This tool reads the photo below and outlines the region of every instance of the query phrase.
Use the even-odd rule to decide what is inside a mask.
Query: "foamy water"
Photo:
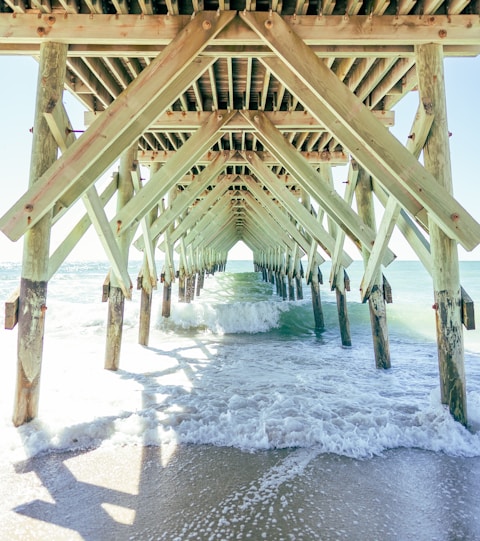
[[[160,317],[161,290],[155,295],[154,322],[148,349],[137,345],[138,293],[127,305],[121,369],[115,373],[103,370],[106,305],[99,302],[106,265],[90,264],[66,266],[50,285],[39,419],[17,429],[10,422],[15,381],[16,331],[1,331],[2,375],[0,386],[0,455],[11,460],[48,451],[134,444],[159,445],[173,448],[180,443],[210,444],[256,450],[292,447],[304,448],[311,456],[327,452],[353,457],[370,457],[398,447],[418,448],[462,456],[480,456],[480,343],[477,330],[467,334],[466,367],[470,431],[455,423],[440,402],[437,361],[431,300],[418,266],[399,263],[387,274],[394,291],[395,303],[388,307],[393,369],[386,371],[375,370],[367,306],[358,303],[356,291],[351,291],[349,309],[352,330],[353,348],[341,348],[334,297],[325,286],[322,291],[327,330],[315,335],[308,287],[304,286],[305,301],[283,301],[274,294],[272,284],[262,283],[260,275],[252,272],[239,274],[221,273],[207,277],[202,295],[189,305],[174,302],[170,321]],[[3,267],[2,293],[6,297],[17,281],[18,266]],[[480,268],[470,265],[462,282],[471,296],[478,299],[474,278]],[[413,304],[407,285],[417,283],[421,305]],[[238,270],[251,269],[251,264],[237,266]]]

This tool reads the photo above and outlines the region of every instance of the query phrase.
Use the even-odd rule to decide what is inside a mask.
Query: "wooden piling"
[[[303,269],[299,253],[300,249],[297,245],[296,251],[294,268],[294,272],[296,292],[296,296],[297,300],[303,300],[303,283],[302,285]]]
[[[50,211],[30,229],[25,233],[18,318],[17,365],[17,378],[13,417],[13,425],[18,426],[31,420],[37,416],[39,399],[41,367],[42,363],[48,275],[50,235],[52,211]],[[29,183],[30,188],[57,159],[58,147],[43,114],[51,111],[62,100],[68,45],[51,42],[43,42],[40,47],[39,67]]]
[[[185,303],[186,301],[186,278],[184,269],[181,267],[179,271],[178,282],[178,302]]]
[[[432,256],[432,272],[434,292],[434,300],[440,380],[441,398],[442,403],[447,404],[454,419],[464,425],[467,425],[467,412],[464,365],[464,354],[458,255],[456,242],[448,237],[433,220],[429,220],[430,248]],[[439,184],[451,193],[453,192],[449,145],[443,63],[443,52],[442,45],[428,44],[415,47],[420,98],[424,106],[432,110],[434,118],[424,149],[424,162],[426,169],[431,172]]]
[[[204,272],[203,270],[198,272],[196,286],[196,295],[197,297],[200,296],[201,290],[203,289],[204,283]]]
[[[122,290],[119,286],[118,280],[115,272],[111,272],[111,282],[108,303],[108,311],[106,335],[105,361],[104,365],[105,369],[112,370],[118,370],[120,361],[121,343],[123,330],[124,302],[125,298]],[[133,196],[134,191],[131,173],[137,154],[138,145],[136,142],[122,154],[119,167],[119,180],[117,196],[117,212],[121,210]],[[129,247],[132,239],[132,235],[130,231],[126,231],[116,239],[125,262],[128,262]]]
[[[348,312],[346,291],[349,291],[348,278],[344,269],[341,265],[337,275],[334,288],[335,288],[338,317],[341,339],[342,346],[351,348],[352,344]]]
[[[156,274],[150,270],[149,260],[145,246],[141,276],[141,282],[140,284],[141,294],[138,341],[140,345],[148,346],[149,340],[151,321],[151,314],[153,293],[153,289],[157,287],[156,283],[152,285],[152,274]],[[148,218],[148,224],[150,227],[158,217],[158,204],[150,212]],[[150,178],[161,168],[159,164],[155,163],[150,166]],[[154,240],[151,247],[154,249],[156,243]]]
[[[172,288],[171,283],[164,282],[163,292],[162,311],[162,317],[167,318],[169,318],[171,314],[171,292]]]
[[[310,280],[313,312],[314,314],[315,330],[322,330],[325,328],[325,324],[323,310],[321,301],[320,290],[320,277],[319,270],[316,265],[312,267],[312,271]]]
[[[383,283],[381,271],[379,270],[376,275],[373,284],[371,292],[368,298],[371,326],[376,367],[386,369],[390,368],[391,364],[385,302],[383,295]],[[375,231],[376,229],[375,216],[373,200],[373,192],[371,176],[363,168],[359,167],[357,182],[355,191],[358,213],[365,223],[367,225]],[[367,265],[369,252],[363,247],[362,252],[365,268]]]

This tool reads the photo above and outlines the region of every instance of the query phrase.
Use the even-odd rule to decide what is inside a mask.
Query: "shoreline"
[[[387,451],[381,456],[362,460],[305,449],[246,452],[233,448],[204,445],[181,445],[177,447],[146,447],[125,445],[121,447],[104,446],[83,452],[52,453],[32,458],[13,465],[2,465],[0,476],[3,494],[0,510],[1,540],[85,540],[89,541],[219,539],[317,540],[352,539],[359,541],[418,540],[480,540],[480,457],[470,458],[454,457],[416,449],[399,449]]]

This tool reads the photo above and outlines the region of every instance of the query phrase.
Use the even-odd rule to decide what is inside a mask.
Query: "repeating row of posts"
[[[18,366],[16,398],[13,419],[14,425],[21,425],[37,416],[48,279],[51,275],[49,253],[51,224],[55,212],[51,210],[26,232],[18,311]],[[463,362],[462,297],[459,280],[457,245],[432,219],[429,223],[431,266],[434,288],[442,403],[447,404],[454,418],[467,425],[467,416]],[[305,273],[306,283],[311,287],[315,329],[322,330],[325,326],[320,291],[323,278],[319,269],[322,259],[317,250],[319,239],[312,237],[314,229],[311,220],[323,221],[323,210],[314,211],[304,189],[300,198],[308,217],[308,229],[294,222],[282,212],[279,219],[288,229],[293,240],[288,251],[254,252],[254,264],[264,279],[275,283],[278,295],[285,299],[303,298],[301,253],[299,243],[308,252],[308,267]],[[435,114],[424,145],[425,166],[448,192],[452,191],[443,77],[442,50],[441,45],[422,45],[415,48],[420,97]],[[108,317],[105,362],[105,369],[119,369],[125,299],[130,293],[126,268],[132,237],[128,230],[115,239],[103,209],[95,213],[95,206],[101,199],[92,186],[86,193],[86,205],[92,212],[90,217],[105,245],[112,264],[108,286]],[[174,240],[173,221],[182,222],[182,211],[162,229],[165,264],[161,277],[163,288],[162,316],[169,317],[171,311],[172,283],[177,279],[179,302],[191,302],[202,289],[205,274],[224,270],[228,253],[211,251],[207,254],[200,250],[195,253],[182,236]],[[59,144],[44,118],[62,98],[67,52],[67,45],[45,42],[41,46],[30,181],[32,186],[56,159]],[[369,305],[376,367],[385,369],[391,366],[385,304],[389,299],[379,264],[381,255],[366,244],[358,242],[367,271],[373,269],[362,298]],[[148,346],[152,303],[152,290],[157,287],[153,253],[160,237],[149,238],[149,226],[167,209],[155,206],[148,216],[141,218],[144,229],[143,243],[145,256],[138,282],[141,293],[139,343]],[[349,283],[342,258],[344,234],[338,224],[329,221],[328,228],[336,248],[330,250],[332,258],[331,287],[336,293],[341,342],[345,346],[352,345],[346,299]],[[373,179],[363,167],[352,162],[345,199],[349,204],[355,194],[358,215],[365,226],[375,233],[376,228],[372,194],[375,189]],[[117,181],[117,212],[121,215],[141,186],[140,180],[132,181],[132,172],[136,166],[137,141],[133,141],[122,153]],[[278,215],[278,208],[251,177],[246,182],[250,186],[249,201],[254,208],[254,200],[270,206],[272,214]],[[275,184],[270,171],[252,155],[247,156],[251,168],[266,177],[273,191]],[[391,195],[386,206],[398,217],[398,205]],[[173,255],[174,244],[179,252],[178,271],[174,270]],[[324,181],[331,182],[329,169],[317,171]],[[169,205],[175,200],[176,191],[171,188]],[[256,219],[261,219],[262,211],[257,209]],[[229,157],[219,155],[218,162]],[[379,200],[386,195],[379,191]]]

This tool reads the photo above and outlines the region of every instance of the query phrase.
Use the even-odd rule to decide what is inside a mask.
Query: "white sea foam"
[[[174,305],[170,327],[161,324],[152,331],[149,349],[136,345],[137,331],[138,299],[126,305],[126,323],[120,370],[116,373],[103,370],[105,306],[93,296],[86,302],[78,302],[82,292],[77,289],[74,303],[62,300],[55,290],[49,303],[39,418],[17,430],[10,423],[14,391],[16,331],[0,333],[0,344],[4,366],[0,386],[0,457],[18,458],[52,450],[80,449],[105,445],[141,444],[173,446],[182,442],[231,446],[248,450],[299,447],[311,453],[330,452],[353,457],[371,457],[391,448],[414,447],[463,456],[480,456],[480,351],[467,353],[466,364],[470,431],[455,423],[440,402],[435,342],[425,333],[415,333],[403,322],[392,322],[391,343],[393,369],[379,372],[374,367],[366,305],[352,305],[353,348],[342,348],[339,343],[335,307],[326,294],[325,312],[329,329],[318,337],[310,330],[312,317],[308,299],[302,303],[283,302],[270,294],[271,286],[250,278],[262,300],[255,304],[245,292],[242,302],[214,301],[222,281],[232,277],[210,278],[201,297],[189,305]]]

